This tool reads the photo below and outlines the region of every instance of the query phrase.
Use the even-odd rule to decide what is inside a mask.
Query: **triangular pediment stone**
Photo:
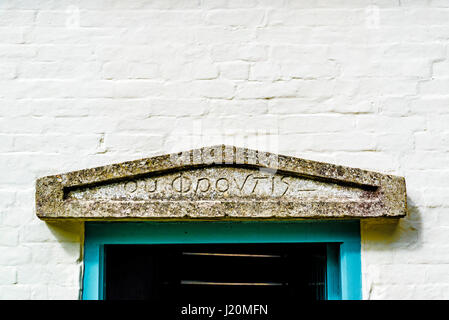
[[[105,221],[110,220],[171,220],[200,219],[210,220],[299,219],[373,218],[378,217],[400,218],[406,216],[406,196],[405,179],[401,177],[314,161],[231,146],[220,145],[182,152],[44,177],[36,181],[36,211],[39,218],[46,220],[64,220],[68,219]]]

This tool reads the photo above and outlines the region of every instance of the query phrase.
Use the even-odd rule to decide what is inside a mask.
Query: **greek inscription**
[[[200,192],[207,192],[209,189],[211,184],[209,179],[204,177],[205,178],[199,178],[196,185],[195,192],[196,193],[197,193],[199,189]],[[201,183],[203,185],[203,189],[201,186]],[[202,183],[203,181],[205,183]]]
[[[217,179],[215,186],[217,190],[217,191],[222,192],[226,192],[229,188],[229,181],[225,178],[221,178]],[[223,183],[220,183],[221,182]]]
[[[234,178],[235,184],[236,182],[237,187],[240,191],[241,192],[242,192],[245,185],[249,177],[253,175],[252,174],[248,174],[245,178],[241,186],[239,186],[237,179]]]
[[[137,183],[134,181],[130,181],[125,184],[125,190],[131,193],[135,192],[137,189]]]
[[[293,180],[289,176],[271,175],[264,175],[262,174],[256,175],[249,173],[242,176],[243,179],[239,179],[238,176],[230,177],[219,175],[214,177],[204,176],[197,177],[184,173],[179,174],[167,177],[149,178],[141,180],[133,180],[125,182],[123,187],[126,192],[132,194],[138,193],[140,197],[145,192],[153,197],[161,191],[183,194],[190,193],[204,196],[211,192],[215,191],[221,193],[229,192],[229,195],[239,195],[243,196],[256,195],[283,197],[295,186],[295,190],[302,191],[313,191],[313,187],[303,186],[300,190]]]
[[[251,193],[254,193],[258,184],[259,180],[264,180],[268,178],[269,177],[253,177],[253,178],[255,181],[255,183]]]
[[[285,184],[286,186],[285,190],[284,191],[281,195],[281,197],[285,195],[287,192],[290,186],[291,185],[287,182],[283,180],[287,178],[288,177],[284,176],[281,178],[281,182]]]
[[[152,187],[149,186],[149,181],[147,181],[146,184],[146,191],[152,193],[156,191],[157,189],[157,184],[158,180],[157,179],[153,180],[149,180],[154,182]]]
[[[182,175],[177,176],[174,180],[172,180],[171,186],[173,190],[179,193],[185,193],[190,191],[192,184],[191,179]],[[179,181],[179,183],[176,182]],[[184,183],[185,181],[186,183],[186,184]]]

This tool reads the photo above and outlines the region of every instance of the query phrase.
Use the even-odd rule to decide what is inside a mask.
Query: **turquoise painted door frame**
[[[136,244],[221,243],[327,243],[327,276],[326,283],[327,299],[332,300],[361,300],[361,255],[360,226],[359,221],[308,221],[286,222],[279,221],[253,222],[213,222],[85,222],[83,300],[103,300],[103,293],[104,245],[111,244]]]

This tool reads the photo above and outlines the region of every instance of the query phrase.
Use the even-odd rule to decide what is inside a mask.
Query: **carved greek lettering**
[[[256,181],[255,182],[254,186],[251,192],[252,193],[254,193],[258,184],[259,180],[263,180],[268,178],[269,177],[265,177],[261,176],[263,177],[254,177],[252,178]]]
[[[241,186],[239,186],[239,184],[236,178],[234,178],[235,184],[236,182],[237,187],[240,191],[241,192],[242,192],[245,185],[249,177],[253,175],[252,174],[248,174],[245,178]]]
[[[222,192],[226,192],[229,188],[229,181],[225,178],[221,178],[217,179],[215,186],[217,190],[217,191]],[[222,183],[219,182],[223,181],[222,182]]]
[[[199,189],[200,192],[207,192],[209,190],[210,186],[210,180],[208,178],[204,177],[203,178],[199,178],[196,185],[195,192],[196,193],[197,193]],[[203,188],[201,188],[201,183],[202,181],[206,182],[206,187],[204,188],[205,183],[203,183]]]
[[[131,193],[135,192],[137,189],[137,183],[134,181],[130,181],[125,184],[125,190]]]
[[[288,177],[284,176],[279,180],[282,180],[280,181],[286,185],[286,189],[284,191],[281,195],[281,197],[285,195],[289,188],[290,184],[287,182],[283,180],[287,178]]]
[[[158,180],[156,179],[148,181],[147,180],[146,187],[146,191],[150,192],[151,193],[155,192],[157,189],[157,184]],[[149,187],[149,182],[152,181],[153,181],[153,186],[151,187]]]
[[[172,180],[171,186],[173,190],[179,193],[185,193],[189,191],[190,191],[192,184],[191,179],[182,175],[180,175],[178,176]],[[185,181],[187,182],[187,185],[182,182]],[[175,182],[179,180],[179,184]],[[175,186],[178,185],[178,188]],[[185,186],[186,188],[183,187]]]

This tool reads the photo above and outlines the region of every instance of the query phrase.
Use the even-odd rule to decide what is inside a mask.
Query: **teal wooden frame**
[[[249,222],[127,222],[85,222],[83,293],[82,298],[86,300],[102,300],[104,284],[103,278],[104,260],[104,244],[164,244],[187,243],[328,243],[326,291],[328,300],[361,300],[361,252],[360,229],[359,221],[343,221],[301,221],[293,222],[271,221]]]

